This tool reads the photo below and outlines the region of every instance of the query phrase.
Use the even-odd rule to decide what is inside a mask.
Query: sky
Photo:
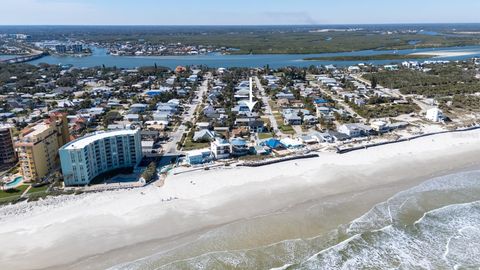
[[[480,23],[480,0],[474,0],[167,0],[0,0],[0,25],[283,25],[300,24],[304,25],[323,24],[368,24],[391,23]]]

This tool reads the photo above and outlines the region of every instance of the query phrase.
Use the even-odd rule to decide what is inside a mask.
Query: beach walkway
[[[24,198],[29,191],[32,187],[32,185],[29,185],[27,189],[21,194],[20,198]]]

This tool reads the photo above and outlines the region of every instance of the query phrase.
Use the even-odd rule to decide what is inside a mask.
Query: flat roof
[[[61,149],[70,150],[81,149],[90,144],[98,140],[99,140],[111,137],[123,135],[133,135],[139,131],[137,130],[133,130],[125,129],[123,130],[119,130],[104,132],[99,132],[88,135],[73,141],[63,146]]]
[[[13,127],[13,125],[6,123],[0,123],[0,129],[9,129]]]
[[[25,135],[24,134],[24,138],[27,138],[32,137],[38,135],[47,130],[50,126],[50,125],[44,122],[36,124],[36,125],[29,128],[31,131]]]

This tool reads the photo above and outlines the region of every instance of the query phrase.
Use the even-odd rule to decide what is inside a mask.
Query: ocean
[[[397,194],[385,201],[376,205],[366,213],[348,223],[343,224],[314,237],[285,240],[277,243],[249,249],[225,249],[224,240],[239,237],[243,241],[249,241],[241,234],[236,235],[233,228],[221,227],[201,236],[197,243],[161,252],[145,258],[111,267],[115,270],[139,269],[307,269],[480,269],[480,171],[469,171],[435,178]],[[196,249],[197,253],[202,249],[201,245],[209,245],[204,247],[205,253],[190,258],[186,255],[190,249]],[[248,226],[239,226],[254,238],[256,233],[255,228]],[[323,219],[333,219],[333,216],[325,215]],[[275,230],[275,224],[270,224],[272,230]],[[300,220],[294,220],[291,227],[295,227],[294,223]]]

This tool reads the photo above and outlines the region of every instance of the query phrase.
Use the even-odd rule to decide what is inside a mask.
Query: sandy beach
[[[474,51],[462,51],[454,50],[450,51],[444,50],[446,51],[430,51],[420,52],[409,54],[412,55],[425,55],[435,57],[458,57],[463,56],[474,55],[478,53]]]
[[[205,171],[169,176],[162,188],[151,186],[139,189],[49,198],[40,202],[24,203],[0,208],[0,261],[3,269],[104,269],[155,254],[165,254],[165,263],[220,250],[244,249],[267,245],[287,239],[310,237],[320,234],[358,217],[377,203],[400,191],[413,186],[429,178],[478,166],[480,150],[480,130],[457,133],[451,133],[422,138],[417,140],[357,151],[342,155],[331,153],[321,153],[319,158],[286,162],[258,168],[236,168]]]

